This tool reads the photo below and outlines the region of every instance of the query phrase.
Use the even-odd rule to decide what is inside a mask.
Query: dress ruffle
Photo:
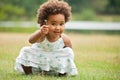
[[[38,68],[38,69],[47,71],[54,70],[55,72],[62,73],[67,73],[69,75],[76,75],[78,74],[77,69],[74,62],[74,56],[73,51],[72,49],[68,47],[62,48],[54,49],[50,51],[46,51],[43,49],[37,46],[40,46],[38,45],[42,46],[39,43],[34,44],[32,47],[27,46],[29,47],[23,47],[21,50],[19,55],[16,59],[15,69],[21,73],[24,73],[23,69],[21,68],[21,64],[25,66],[32,66],[34,68]]]

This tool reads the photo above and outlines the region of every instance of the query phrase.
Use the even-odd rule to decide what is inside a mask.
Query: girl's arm
[[[44,26],[46,25],[42,26],[40,30],[38,30],[31,35],[29,39],[30,44],[31,43],[34,43],[40,41],[40,42],[44,40],[46,35],[48,32],[48,26]]]
[[[63,40],[66,47],[68,47],[72,48],[72,45],[70,40],[67,35],[63,34],[61,35]]]

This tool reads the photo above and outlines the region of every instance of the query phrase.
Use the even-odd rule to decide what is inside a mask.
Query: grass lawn
[[[14,66],[15,60],[19,53],[20,50],[23,46],[32,45],[27,42],[30,33],[16,33],[0,32],[0,80],[120,80],[120,35],[115,34],[117,35],[99,34],[82,34],[68,33],[69,36],[73,44],[73,47],[75,55],[75,62],[78,69],[79,75],[75,77],[62,77],[62,78],[54,76],[45,76],[33,75],[25,76],[27,75],[22,75],[18,73],[14,70]]]

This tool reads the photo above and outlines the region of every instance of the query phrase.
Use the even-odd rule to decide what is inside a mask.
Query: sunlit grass
[[[28,76],[22,75],[18,73],[14,70],[14,66],[15,60],[19,53],[20,49],[24,46],[28,46],[32,45],[27,42],[29,41],[27,41],[30,34],[31,33],[6,33],[2,32],[1,34],[0,32],[0,80],[120,80],[120,35],[116,35],[98,34],[90,34],[92,35],[86,34],[68,34],[73,44],[73,47],[75,55],[75,62],[78,69],[79,75],[75,77],[65,77],[61,78],[54,76],[48,76],[30,75]]]

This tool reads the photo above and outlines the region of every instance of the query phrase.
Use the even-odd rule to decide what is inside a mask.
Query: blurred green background
[[[15,60],[18,55],[20,50],[23,46],[30,45],[32,45],[27,41],[29,35],[39,28],[37,25],[37,18],[36,16],[37,10],[41,4],[48,0],[0,0],[0,64],[0,80],[120,80],[120,27],[119,30],[98,30],[86,29],[87,30],[79,29],[74,30],[72,29],[66,31],[66,32],[70,38],[73,44],[73,48],[75,52],[75,62],[78,69],[78,71],[79,75],[75,77],[66,77],[60,78],[52,76],[42,76],[34,75],[26,76],[18,74],[13,68],[14,68]],[[109,28],[110,23],[116,24],[117,23],[119,28],[120,20],[120,0],[63,0],[69,3],[72,7],[72,21],[74,22],[85,22],[85,23],[85,25],[90,26],[90,25],[86,23],[86,22],[90,22],[91,24],[95,24],[95,27],[98,27],[98,23],[96,26],[95,22],[102,22],[101,25],[103,28],[103,23],[107,23],[108,25],[109,26],[104,26]],[[72,23],[74,27],[79,25],[77,25]],[[79,26],[83,26],[84,28],[83,24],[80,23]],[[112,29],[114,27],[116,26],[112,26]]]
[[[80,20],[85,21],[87,20],[88,21],[102,21],[119,22],[120,20],[120,0],[63,0],[69,3],[72,7],[72,20],[78,20],[76,21]],[[42,3],[48,0],[0,0],[0,21],[34,21],[36,20],[36,16],[37,10]]]

